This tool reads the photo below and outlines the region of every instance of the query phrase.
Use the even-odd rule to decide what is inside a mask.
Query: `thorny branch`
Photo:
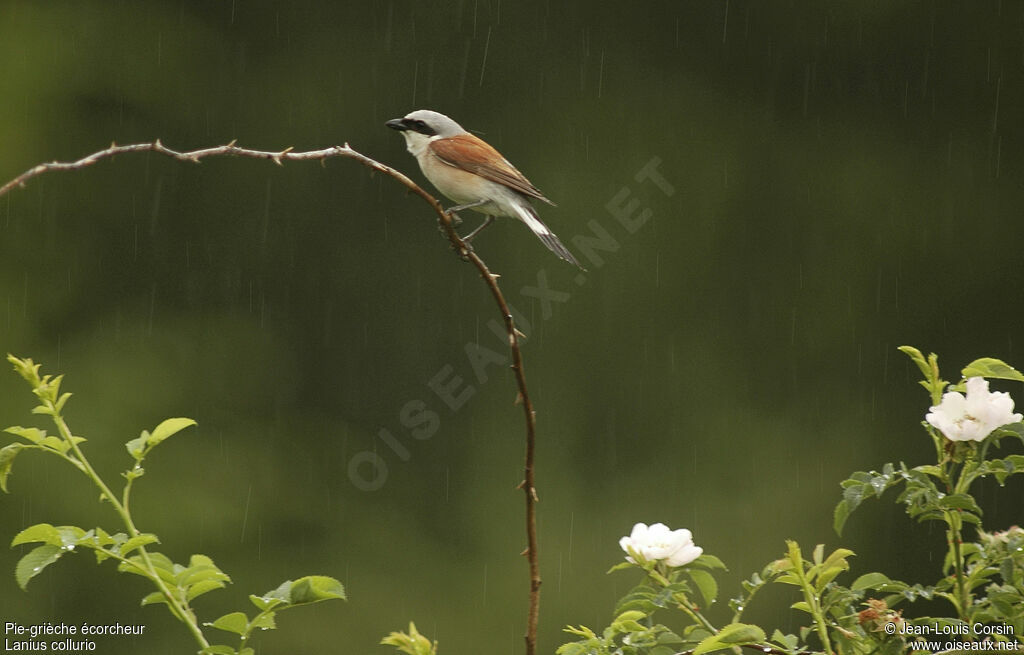
[[[0,187],[0,197],[15,188],[23,188],[31,179],[51,171],[79,170],[116,155],[137,152],[154,152],[181,161],[196,163],[207,157],[230,156],[270,160],[279,165],[292,161],[324,161],[337,157],[351,158],[370,168],[393,178],[424,200],[436,213],[443,232],[458,255],[475,266],[498,306],[505,324],[518,392],[517,401],[522,404],[526,423],[526,449],[523,482],[519,485],[525,496],[527,547],[524,552],[528,561],[530,581],[529,603],[526,635],[526,655],[535,655],[539,610],[540,580],[535,511],[537,498],[534,479],[534,466],[536,431],[535,414],[527,389],[519,338],[510,309],[497,282],[499,276],[491,272],[484,262],[456,232],[452,213],[445,210],[439,201],[402,173],[352,149],[348,144],[304,152],[296,152],[290,147],[278,152],[252,150],[236,146],[234,141],[225,145],[183,152],[170,149],[158,140],[148,143],[112,146],[72,162],[50,162],[37,165]]]

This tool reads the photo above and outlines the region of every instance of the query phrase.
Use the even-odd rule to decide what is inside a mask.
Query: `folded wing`
[[[525,195],[553,205],[551,201],[497,151],[490,145],[471,134],[461,134],[456,136],[432,140],[430,150],[444,164],[476,174],[484,178],[508,187]]]

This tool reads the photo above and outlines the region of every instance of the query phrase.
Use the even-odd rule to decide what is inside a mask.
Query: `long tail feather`
[[[565,247],[554,233],[541,221],[536,212],[530,205],[525,203],[516,206],[519,217],[550,250],[560,258],[576,266],[582,270],[587,271],[576,259],[569,250]]]

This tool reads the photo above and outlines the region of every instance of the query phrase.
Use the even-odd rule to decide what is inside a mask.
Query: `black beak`
[[[393,119],[386,122],[385,125],[390,128],[401,131],[404,131],[408,129],[404,122],[404,119]]]

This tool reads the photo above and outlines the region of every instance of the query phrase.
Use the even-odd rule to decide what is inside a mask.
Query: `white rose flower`
[[[637,523],[633,528],[631,534],[620,539],[619,543],[623,550],[627,552],[627,560],[636,564],[634,559],[628,555],[630,549],[648,561],[662,560],[670,567],[682,566],[693,561],[702,554],[703,549],[694,545],[691,532],[686,529],[671,530],[661,522],[649,526],[643,523]]]
[[[1021,413],[1013,413],[1014,403],[1009,394],[1004,392],[989,392],[987,380],[981,377],[971,377],[966,382],[967,392],[966,397],[958,392],[945,393],[940,404],[931,408],[925,419],[952,441],[981,441],[997,428],[1012,423],[1022,421]]]

